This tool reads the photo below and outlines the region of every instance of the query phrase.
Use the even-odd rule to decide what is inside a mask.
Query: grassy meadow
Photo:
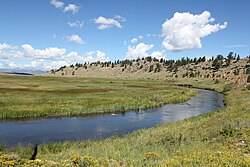
[[[195,91],[177,87],[168,82],[164,81],[140,80],[129,80],[107,79],[79,78],[50,77],[30,76],[22,76],[0,75],[0,119],[10,119],[36,117],[70,116],[89,114],[102,113],[121,112],[129,110],[136,110],[150,108],[169,103],[176,103],[185,101],[195,94]]]
[[[6,154],[0,155],[0,163],[4,164],[25,164],[29,166],[46,164],[44,166],[138,166],[239,166],[246,167],[250,166],[250,90],[232,85],[229,90],[223,83],[216,83],[211,80],[201,80],[197,81],[191,80],[183,80],[178,82],[189,83],[195,86],[214,90],[225,93],[225,100],[227,107],[221,110],[190,118],[180,121],[147,129],[136,131],[131,134],[120,137],[115,137],[94,141],[65,142],[61,143],[44,144],[39,146],[37,160],[33,161],[23,160],[31,156],[33,151],[32,146],[22,147],[16,147],[11,150],[3,150],[3,152],[10,153],[15,156],[10,156]],[[159,88],[163,81],[138,81],[137,83],[144,82],[148,85],[155,83],[159,83]],[[119,81],[122,83],[129,81]],[[128,82],[133,85],[136,83]]]

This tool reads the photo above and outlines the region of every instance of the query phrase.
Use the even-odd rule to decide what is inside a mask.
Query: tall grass
[[[150,108],[169,103],[176,103],[185,101],[195,94],[195,91],[182,88],[178,88],[169,84],[168,82],[164,81],[138,80],[128,80],[81,78],[65,78],[30,76],[0,76],[0,119],[35,117],[68,116],[73,115],[90,114],[97,113],[118,112],[130,110],[136,110]]]
[[[148,129],[140,130],[120,138],[114,136],[106,139],[94,141],[65,142],[40,145],[37,158],[42,160],[45,159],[49,167],[49,162],[62,164],[67,162],[70,166],[76,165],[89,166],[140,166],[246,166],[250,166],[250,90],[235,87],[226,92],[225,99],[227,107],[221,110],[191,118],[185,120]],[[223,91],[223,84],[216,84],[211,81],[202,80],[198,81],[187,80],[182,82],[190,83],[198,87],[213,89]],[[22,157],[27,158],[33,153],[31,147],[17,147],[11,151]],[[155,95],[157,100],[161,99],[161,96]]]

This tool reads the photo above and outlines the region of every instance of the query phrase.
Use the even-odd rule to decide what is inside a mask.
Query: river
[[[113,135],[119,135],[127,134],[139,129],[148,128],[152,127],[156,125],[160,125],[176,121],[206,113],[223,108],[225,107],[223,101],[225,97],[221,94],[213,91],[205,90],[198,90],[198,93],[188,101],[180,104],[167,104],[160,107],[139,111],[131,111],[120,114],[105,114],[93,116],[81,117],[46,118],[30,120],[12,120],[0,121],[0,141],[4,143],[7,146],[13,146],[19,144],[36,144],[56,142],[70,140],[74,141],[76,140],[97,139],[109,137]]]

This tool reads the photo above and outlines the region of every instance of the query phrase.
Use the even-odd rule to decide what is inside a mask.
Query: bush
[[[247,82],[248,83],[250,83],[250,75],[248,75]]]
[[[215,82],[215,84],[219,84],[220,82],[220,80],[216,79]]]
[[[226,84],[225,86],[224,84],[223,91],[223,92],[227,92],[232,90],[233,86],[233,84]]]
[[[246,74],[250,74],[250,68],[249,66],[246,70]]]

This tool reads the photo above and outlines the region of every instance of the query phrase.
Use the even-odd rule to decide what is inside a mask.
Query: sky
[[[184,57],[189,57],[191,58],[203,56],[210,57],[220,54],[226,56],[230,51],[235,52],[243,57],[248,56],[250,45],[249,41],[250,37],[249,27],[250,27],[249,15],[250,0],[244,0],[141,0],[31,0],[1,0],[0,5],[0,71],[48,71],[66,65],[78,63],[100,61],[110,61],[128,59],[135,59],[139,57],[151,56],[156,58],[177,59]]]

